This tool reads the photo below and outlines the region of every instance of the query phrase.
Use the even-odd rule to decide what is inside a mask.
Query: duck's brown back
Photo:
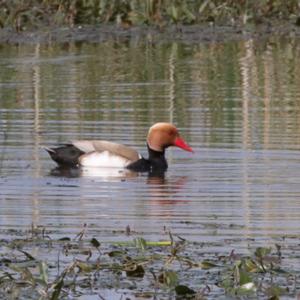
[[[82,151],[86,153],[93,152],[100,152],[107,151],[125,158],[133,162],[139,159],[140,157],[139,153],[135,150],[127,146],[120,144],[103,140],[75,140],[77,141],[72,141],[72,144],[76,147]]]

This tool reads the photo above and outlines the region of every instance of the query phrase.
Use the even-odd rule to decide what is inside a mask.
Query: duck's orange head
[[[169,123],[160,122],[153,125],[149,130],[147,138],[147,142],[150,148],[153,150],[163,152],[167,147],[172,146],[176,146],[186,151],[193,152],[192,148],[190,147],[180,135],[176,127],[173,125]]]

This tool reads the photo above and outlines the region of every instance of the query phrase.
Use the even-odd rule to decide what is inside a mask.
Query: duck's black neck
[[[148,151],[148,155],[149,155],[148,159],[153,170],[154,169],[166,170],[168,166],[167,163],[165,156],[165,150],[161,151],[158,151],[151,149],[149,145],[147,144]]]
[[[128,165],[127,168],[134,171],[139,172],[148,172],[152,174],[158,174],[159,176],[164,173],[167,169],[168,166],[165,157],[165,151],[156,151],[150,148],[148,144],[147,143],[148,153],[148,159],[142,158]]]

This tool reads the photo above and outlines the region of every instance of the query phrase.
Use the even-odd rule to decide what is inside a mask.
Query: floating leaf
[[[54,288],[54,290],[50,299],[53,300],[58,300],[60,295],[61,290],[64,284],[64,282],[63,278],[59,278],[61,279],[55,284],[53,288]]]
[[[90,242],[95,248],[99,248],[101,244],[100,243],[96,238],[92,238]]]
[[[160,283],[164,284],[169,287],[173,287],[177,285],[178,283],[178,276],[176,272],[174,271],[165,271],[159,275],[158,279]]]
[[[121,250],[113,250],[115,251],[111,251],[107,253],[109,257],[120,257],[126,255],[126,252]]]
[[[199,265],[202,269],[207,270],[205,269],[209,269],[219,266],[214,263],[209,261],[202,261]]]
[[[233,283],[232,280],[231,276],[229,277],[227,277],[222,280],[220,284],[224,289],[228,292],[230,288],[232,288]]]
[[[8,264],[12,263],[12,260],[7,258],[2,258],[0,262],[2,264]]]
[[[245,259],[244,261],[245,269],[249,272],[253,272],[251,273],[258,272],[260,270],[255,262],[251,259]]]
[[[88,273],[96,269],[97,269],[98,265],[93,263],[89,263],[82,261],[77,261],[76,264],[77,267],[79,268],[80,272]]]
[[[250,275],[244,270],[240,270],[239,274],[240,278],[239,279],[239,283],[241,286],[248,283],[252,283],[252,279]]]
[[[265,256],[270,254],[272,249],[271,248],[263,247],[258,247],[257,249],[256,247],[255,253],[254,253],[256,257],[261,258],[265,257]]]
[[[67,237],[63,237],[58,240],[59,241],[71,241],[71,238]]]
[[[126,266],[126,275],[129,277],[138,277],[140,278],[144,277],[145,271],[142,265],[138,265],[138,264],[133,263],[131,264]]]
[[[147,244],[146,240],[140,237],[134,239],[134,243],[136,247],[142,250],[145,250],[147,245]]]
[[[181,296],[192,295],[196,294],[196,292],[187,286],[183,285],[178,285],[175,287],[175,291],[177,295]]]

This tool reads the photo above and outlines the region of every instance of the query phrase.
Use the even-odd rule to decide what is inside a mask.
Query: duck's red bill
[[[180,137],[177,137],[175,140],[174,145],[182,149],[190,152],[194,152],[192,148]]]

